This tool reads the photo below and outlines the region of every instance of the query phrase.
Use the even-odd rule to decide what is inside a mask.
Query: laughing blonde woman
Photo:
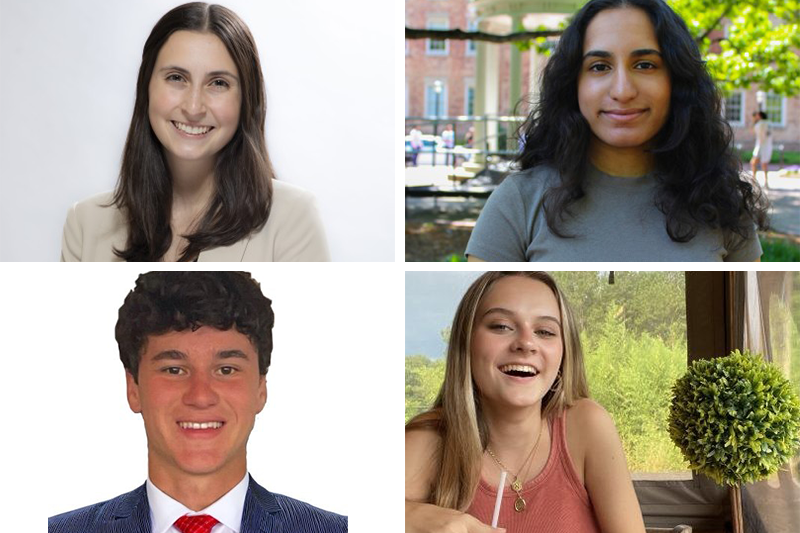
[[[432,409],[411,420],[406,427],[406,533],[489,533],[501,472],[507,472],[498,524],[500,530],[510,533],[644,533],[643,521],[615,425],[605,409],[589,399],[580,343],[570,308],[551,276],[540,272],[489,272],[476,279],[462,299],[453,322],[447,356],[445,379]]]

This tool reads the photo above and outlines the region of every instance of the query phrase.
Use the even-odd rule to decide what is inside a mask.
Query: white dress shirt
[[[152,533],[181,533],[174,525],[175,521],[183,515],[211,515],[220,522],[212,528],[211,533],[239,533],[241,525],[244,503],[249,483],[249,475],[247,472],[243,479],[234,487],[219,499],[201,511],[192,511],[157,488],[148,477],[146,484],[146,488],[152,527]]]

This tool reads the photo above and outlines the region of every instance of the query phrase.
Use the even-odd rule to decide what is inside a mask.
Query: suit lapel
[[[102,530],[111,533],[150,533],[152,529],[145,485],[144,484],[137,489],[120,497],[113,511],[108,525],[108,529]]]
[[[283,529],[281,508],[274,496],[268,491],[256,483],[251,475],[243,511],[241,533],[282,533]]]
[[[239,262],[243,261],[244,255],[251,236],[246,237],[229,246],[219,247],[202,251],[198,257],[198,262]]]

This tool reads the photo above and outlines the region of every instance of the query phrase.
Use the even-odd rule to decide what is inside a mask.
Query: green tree
[[[406,422],[415,416],[429,409],[433,403],[444,379],[445,359],[432,360],[423,355],[406,356],[405,366],[406,371],[405,418]]]
[[[585,355],[585,363],[591,396],[608,410],[615,422],[627,456],[629,468],[634,471],[672,471],[685,469],[679,450],[672,443],[667,432],[667,418],[672,384],[686,369],[686,341],[669,346],[661,339],[648,333],[633,333],[617,318],[618,310],[611,304],[607,306],[605,319],[601,323],[601,331],[593,339],[584,333],[582,339]]]
[[[671,5],[684,19],[697,41],[711,73],[722,89],[728,91],[735,88],[748,88],[755,83],[764,90],[787,96],[800,95],[800,2],[796,0],[672,0]],[[713,34],[714,30],[724,31],[726,24],[728,30],[722,35]]]
[[[578,316],[579,327],[591,338],[600,333],[605,319],[608,305],[613,303],[618,319],[636,334],[646,332],[661,339],[668,345],[685,341],[685,285],[683,272],[615,272],[615,284],[608,284],[608,272],[552,272],[554,277]]]

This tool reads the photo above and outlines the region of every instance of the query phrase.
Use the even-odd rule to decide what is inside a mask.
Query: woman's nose
[[[515,351],[535,351],[537,346],[535,337],[532,332],[526,331],[522,328],[517,335],[514,340],[513,349]]]
[[[201,88],[196,87],[187,91],[183,104],[184,110],[188,117],[196,117],[205,113],[205,107],[204,96]]]
[[[616,70],[613,76],[610,94],[611,98],[617,101],[628,101],[634,98],[637,94],[637,90],[633,80],[630,75],[631,74],[624,69],[620,68]]]

